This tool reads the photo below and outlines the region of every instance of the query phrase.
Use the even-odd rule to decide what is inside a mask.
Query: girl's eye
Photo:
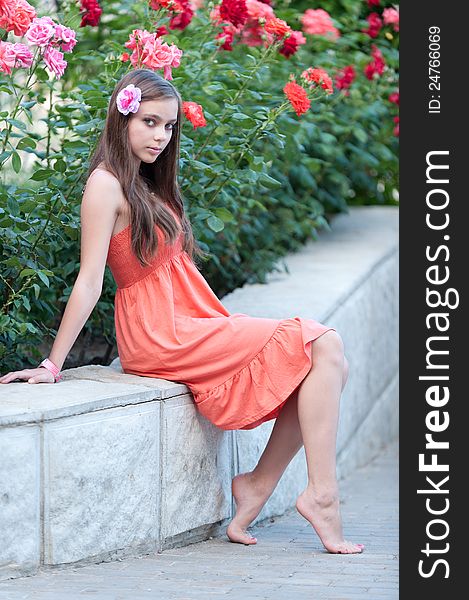
[[[144,121],[145,122],[151,127],[153,127],[156,123],[154,119],[149,118],[145,118]],[[168,123],[165,127],[170,129],[168,130],[173,130],[175,126],[175,124]]]

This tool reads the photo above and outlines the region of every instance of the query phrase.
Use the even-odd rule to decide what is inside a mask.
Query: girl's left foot
[[[227,529],[227,535],[231,542],[241,543],[247,545],[257,544],[257,539],[249,534],[246,529],[258,515],[271,493],[256,482],[251,472],[247,472],[234,477],[232,481],[232,491],[236,506],[236,514]]]
[[[312,525],[328,552],[340,554],[362,553],[364,549],[364,545],[355,543],[348,541],[343,538],[338,496],[335,494],[328,494],[318,497],[308,488],[297,498],[296,507],[299,513]]]

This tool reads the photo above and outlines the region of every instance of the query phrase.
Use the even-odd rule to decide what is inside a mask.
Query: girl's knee
[[[334,330],[329,330],[318,338],[313,343],[313,364],[315,360],[327,360],[336,364],[340,368],[345,369],[344,345],[341,336]]]

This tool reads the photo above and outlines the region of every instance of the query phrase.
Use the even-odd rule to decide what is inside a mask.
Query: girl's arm
[[[68,354],[101,295],[107,256],[111,235],[122,205],[123,196],[120,184],[112,175],[104,171],[99,170],[93,172],[87,183],[81,205],[81,248],[80,269],[75,282],[50,353],[49,358],[60,370]],[[30,383],[55,382],[51,372],[43,367],[7,373],[0,379],[0,383],[8,383],[17,379],[26,380]]]

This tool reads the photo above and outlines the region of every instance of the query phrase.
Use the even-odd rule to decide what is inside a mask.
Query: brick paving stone
[[[397,600],[399,568],[398,487],[398,442],[387,447],[375,460],[340,482],[345,538],[366,544],[364,553],[357,555],[334,555],[327,553],[309,524],[293,509],[280,517],[275,517],[253,527],[251,531],[258,539],[258,545],[248,546],[229,543],[225,536],[141,557],[81,566],[72,566],[42,571],[36,575],[0,582],[0,600],[204,600],[208,599],[254,600]]]

